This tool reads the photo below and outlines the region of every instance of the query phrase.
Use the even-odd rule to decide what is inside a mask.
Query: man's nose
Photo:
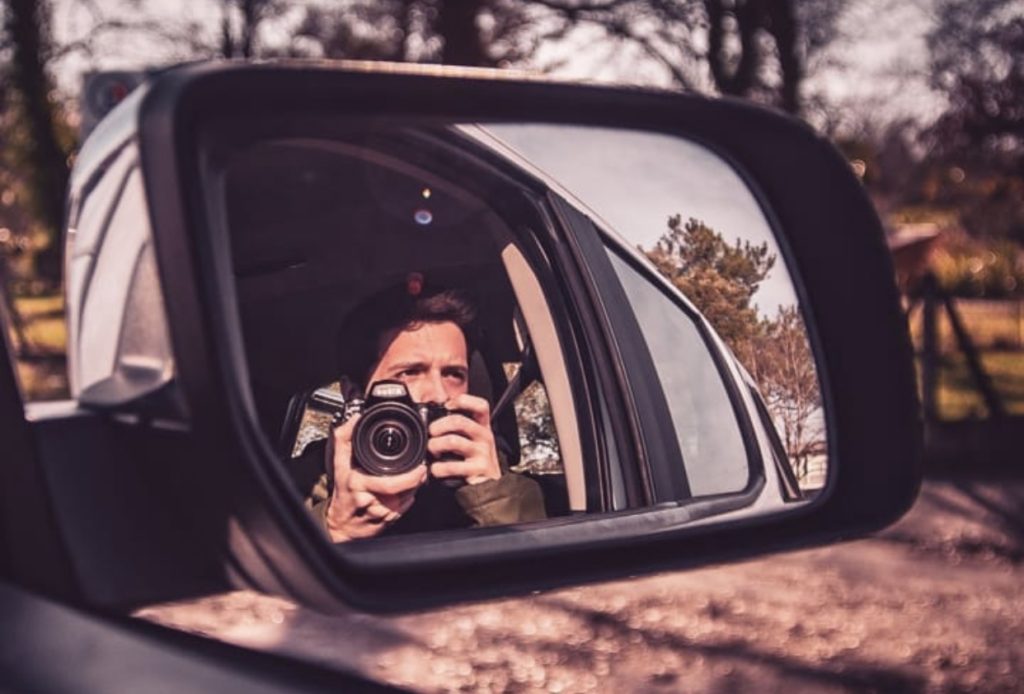
[[[446,402],[449,398],[445,388],[443,379],[439,370],[430,370],[426,378],[421,381],[422,388],[418,400],[420,402],[433,402],[442,403]]]

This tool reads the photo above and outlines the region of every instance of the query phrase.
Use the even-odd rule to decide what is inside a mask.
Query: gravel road
[[[139,617],[258,649],[271,650],[358,671],[376,679],[420,691],[577,692],[593,691],[668,692],[1024,691],[1024,481],[927,481],[917,504],[902,521],[876,536],[827,548],[799,551],[728,565],[555,591],[532,597],[482,603],[398,617],[324,616],[280,599],[242,591],[140,610]]]

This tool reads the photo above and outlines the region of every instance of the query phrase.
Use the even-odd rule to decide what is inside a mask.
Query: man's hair
[[[470,299],[462,292],[450,289],[430,291],[424,290],[417,295],[411,295],[404,284],[386,289],[366,299],[348,314],[339,331],[337,342],[337,360],[340,374],[346,376],[362,389],[370,385],[366,382],[388,345],[381,342],[386,338],[391,339],[401,331],[420,328],[423,324],[452,322],[462,330],[467,344],[467,355],[472,353],[476,342],[476,308]]]

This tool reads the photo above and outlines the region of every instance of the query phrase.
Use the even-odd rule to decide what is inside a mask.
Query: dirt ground
[[[830,547],[789,553],[729,565],[556,591],[528,598],[488,602],[399,617],[324,616],[280,599],[239,592],[140,610],[140,617],[247,646],[285,653],[360,672],[372,678],[420,691],[582,692],[881,691],[934,692],[958,691],[1024,692],[1024,481],[927,481],[917,504],[902,521],[877,536]]]

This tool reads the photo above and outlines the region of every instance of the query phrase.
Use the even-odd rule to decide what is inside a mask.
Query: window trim
[[[764,476],[764,459],[749,412],[743,400],[740,385],[736,380],[735,374],[726,360],[735,358],[719,345],[706,318],[690,305],[683,294],[635,252],[623,252],[628,248],[614,235],[596,225],[609,252],[613,252],[652,286],[658,290],[693,322],[717,370],[718,375],[725,388],[746,452],[748,475],[745,485],[740,489],[725,494],[742,494],[757,484]],[[685,459],[680,455],[688,482],[690,477]],[[702,495],[694,498],[704,498],[718,495]]]
[[[649,464],[656,457],[682,460],[681,452],[659,379],[631,305],[609,259],[595,224],[583,211],[552,191],[547,197],[569,235],[571,253],[579,273],[586,277],[585,290],[590,303],[592,320],[589,345],[605,352],[604,362],[613,368],[601,370],[600,375],[608,383],[607,388],[617,388],[619,401],[609,401],[609,405],[618,406],[620,412],[610,411],[613,426],[628,429],[620,437],[633,442],[633,450],[620,458],[636,464],[647,506],[668,502],[685,502],[692,498],[687,480],[681,469]]]
[[[583,456],[579,433],[579,419],[569,380],[565,351],[558,337],[555,322],[536,273],[520,249],[510,242],[500,254],[518,305],[536,351],[537,359],[555,427],[567,488],[569,508],[574,511],[585,511],[587,482],[583,464]]]

